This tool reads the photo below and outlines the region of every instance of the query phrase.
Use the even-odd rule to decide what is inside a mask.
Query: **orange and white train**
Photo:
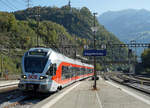
[[[93,65],[86,64],[79,61],[80,60],[75,60],[67,57],[61,54],[56,52],[53,50],[49,48],[31,48],[30,50],[25,53],[22,59],[22,73],[20,81],[18,86],[20,90],[27,91],[33,91],[46,93],[47,92],[53,92],[59,90],[68,85],[76,81],[81,80],[88,77],[93,76]]]

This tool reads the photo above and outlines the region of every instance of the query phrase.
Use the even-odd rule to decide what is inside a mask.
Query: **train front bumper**
[[[49,92],[51,87],[51,83],[37,83],[33,82],[35,83],[31,82],[21,82],[18,84],[18,88],[21,90],[26,91],[33,91],[46,93]]]

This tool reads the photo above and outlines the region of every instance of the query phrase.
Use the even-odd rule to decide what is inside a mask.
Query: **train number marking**
[[[31,79],[37,79],[37,75],[28,75],[28,78]]]

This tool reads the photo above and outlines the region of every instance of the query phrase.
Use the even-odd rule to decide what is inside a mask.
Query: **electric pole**
[[[94,87],[93,85],[94,89],[98,88],[96,86],[97,75],[96,68],[96,56],[94,56]],[[96,30],[97,32],[96,27],[96,20],[95,22],[96,18],[95,18],[97,13],[93,13],[94,15],[94,29],[95,27],[94,34],[94,49],[96,49]]]
[[[31,0],[26,0],[28,10],[30,8],[31,4]]]
[[[68,5],[71,9],[71,1],[69,0]]]
[[[36,16],[37,24],[37,48],[39,45],[39,32],[40,20],[40,6],[38,6],[37,9],[37,15],[34,16]]]

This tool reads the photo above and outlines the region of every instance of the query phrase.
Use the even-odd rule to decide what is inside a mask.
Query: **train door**
[[[70,66],[70,77],[71,81],[74,81],[75,79],[75,70],[73,66]]]
[[[76,80],[77,74],[77,68],[76,67],[72,67],[73,79],[74,80]]]
[[[56,75],[57,65],[55,64],[51,64],[50,68],[49,69],[46,74],[50,76],[51,76],[51,77]]]

